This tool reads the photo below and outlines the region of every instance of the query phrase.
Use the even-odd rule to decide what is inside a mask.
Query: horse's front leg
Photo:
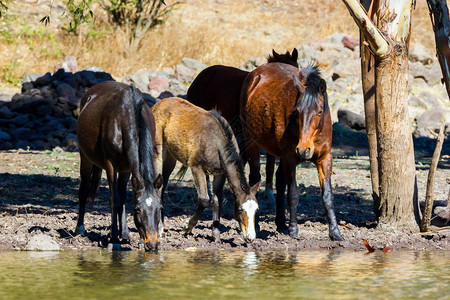
[[[197,192],[198,201],[197,208],[193,216],[191,217],[185,230],[185,234],[190,234],[197,223],[201,215],[205,208],[209,207],[210,200],[208,192],[208,185],[207,176],[203,170],[200,166],[195,166],[190,168],[191,169],[194,180],[195,187]]]
[[[296,179],[296,169],[297,161],[296,154],[292,152],[292,155],[286,155],[282,160],[285,178],[288,189],[288,193],[287,197],[289,206],[290,216],[289,235],[292,237],[297,237],[298,235],[297,213],[297,209],[299,200],[299,196],[298,191]]]
[[[324,207],[326,211],[327,220],[329,225],[329,236],[331,240],[339,241],[343,240],[341,236],[339,231],[335,214],[334,209],[334,197],[332,191],[331,181],[332,167],[332,156],[331,152],[330,152],[320,158],[315,162],[318,172],[319,179],[321,188],[322,198],[322,202]]]
[[[276,215],[275,222],[277,227],[277,231],[287,234],[288,228],[286,225],[285,209],[284,198],[286,187],[286,183],[283,165],[283,159],[281,158],[276,174],[276,192],[277,190],[276,199]]]
[[[118,191],[119,197],[118,212],[120,232],[120,236],[123,243],[129,243],[130,237],[130,232],[128,226],[127,227],[126,210],[127,189],[127,185],[130,175],[129,171],[128,173],[119,173],[118,182]]]
[[[216,242],[220,242],[220,232],[219,228],[220,222],[221,209],[223,198],[223,189],[226,179],[225,175],[214,175],[213,188],[212,198],[213,214],[213,220],[212,229],[214,238]]]

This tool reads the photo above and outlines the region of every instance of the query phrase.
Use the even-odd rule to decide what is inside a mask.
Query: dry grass
[[[54,21],[50,27],[44,27],[36,20],[47,12],[44,5],[29,4],[25,6],[25,1],[16,1],[10,10],[10,17],[2,21],[0,28],[3,38],[0,42],[0,83],[18,83],[25,72],[38,73],[53,71],[58,62],[66,55],[72,55],[77,58],[79,67],[98,66],[118,77],[144,68],[157,69],[174,66],[184,57],[190,57],[208,64],[224,64],[237,66],[243,63],[250,57],[263,56],[273,48],[279,51],[289,50],[299,45],[323,38],[335,32],[345,32],[356,37],[358,36],[357,28],[342,2],[338,1],[317,0],[302,1],[298,0],[243,0],[239,1],[227,0],[187,0],[173,12],[166,24],[150,32],[143,41],[140,50],[132,55],[124,56],[125,46],[125,36],[119,31],[114,31],[104,22],[105,18],[98,9],[96,25],[84,26],[79,37],[70,36],[59,29],[58,15],[53,17]],[[425,1],[418,1],[413,17],[412,43],[418,41],[434,52],[434,38]]]

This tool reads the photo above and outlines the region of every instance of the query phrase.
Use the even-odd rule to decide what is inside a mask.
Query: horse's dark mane
[[[224,148],[223,162],[225,167],[230,164],[234,165],[239,172],[240,184],[245,193],[249,193],[249,186],[245,180],[245,175],[242,163],[240,157],[238,145],[233,132],[230,126],[226,120],[221,116],[220,112],[211,109],[210,114],[217,119],[223,130],[224,136],[226,140],[226,144]]]
[[[312,106],[317,107],[318,103],[319,86],[322,80],[320,73],[321,71],[317,65],[312,64],[307,67],[301,70],[301,74],[306,78],[305,84],[306,88],[301,99],[297,104],[297,106],[301,111],[306,110]],[[324,94],[324,100],[327,101],[326,91]],[[327,107],[328,105],[326,102],[324,107]]]
[[[155,179],[154,168],[154,156],[153,151],[154,147],[151,135],[150,129],[143,116],[143,106],[146,104],[142,97],[138,96],[134,88],[130,86],[131,95],[132,97],[135,109],[135,116],[137,124],[138,129],[139,142],[138,146],[139,150],[139,168],[144,180],[145,190],[148,191],[152,191],[154,188],[153,183]]]

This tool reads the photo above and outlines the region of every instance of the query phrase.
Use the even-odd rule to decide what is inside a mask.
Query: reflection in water
[[[175,298],[189,299],[208,298],[255,298],[262,299],[295,298],[446,298],[450,293],[450,255],[446,252],[394,252],[388,253],[378,252],[368,255],[361,252],[339,251],[282,251],[266,252],[220,251],[162,251],[158,253],[148,253],[136,251],[110,253],[105,251],[83,252],[0,252],[0,299],[22,299],[30,297],[48,299],[67,299],[106,298],[110,299]]]
[[[247,252],[246,251],[245,257],[243,261],[244,265],[247,269],[248,274],[252,274],[256,272],[255,270],[258,268],[258,263],[259,261],[257,256],[255,252],[251,251]]]

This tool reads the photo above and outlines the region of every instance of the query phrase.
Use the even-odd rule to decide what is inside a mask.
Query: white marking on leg
[[[248,217],[248,221],[247,238],[250,240],[254,240],[256,237],[255,226],[255,222],[254,218],[256,213],[257,208],[258,210],[258,205],[256,201],[254,200],[247,200],[242,206],[242,207],[245,211]]]

